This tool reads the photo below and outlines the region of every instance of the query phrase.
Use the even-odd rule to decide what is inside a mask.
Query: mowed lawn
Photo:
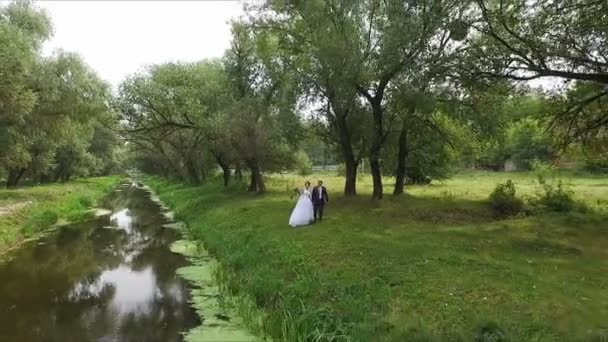
[[[564,181],[574,190],[576,198],[593,209],[588,213],[542,214],[521,218],[501,220],[494,218],[486,201],[497,183],[512,179],[522,195],[533,196],[538,189],[533,174],[473,172],[458,175],[448,181],[407,188],[408,195],[396,199],[389,195],[379,203],[370,201],[371,178],[365,175],[359,179],[359,196],[353,200],[341,197],[343,178],[328,174],[306,176],[276,175],[268,179],[269,193],[263,196],[244,194],[242,184],[225,191],[217,181],[197,187],[151,178],[147,181],[190,227],[190,238],[202,240],[226,267],[231,290],[249,295],[266,313],[264,329],[274,337],[289,340],[301,339],[373,341],[588,341],[608,339],[608,227],[606,206],[608,202],[608,177],[564,175]],[[286,224],[296,199],[290,197],[293,189],[307,180],[315,181],[323,178],[330,193],[325,222],[302,228],[291,228]],[[391,182],[388,178],[385,190],[390,195]]]

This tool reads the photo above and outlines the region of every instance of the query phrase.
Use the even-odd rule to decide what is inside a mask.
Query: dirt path
[[[31,201],[26,201],[24,202],[20,202],[7,205],[0,207],[0,216],[2,216],[8,214],[25,207],[31,204],[33,202]]]

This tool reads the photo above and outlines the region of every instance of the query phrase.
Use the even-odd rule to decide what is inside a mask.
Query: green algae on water
[[[237,327],[228,325],[226,326],[218,325],[220,326],[209,326],[203,323],[203,325],[193,329],[185,336],[185,341],[190,342],[224,342],[228,341],[235,342],[244,342],[257,341],[256,337]]]
[[[194,265],[181,267],[177,271],[177,275],[199,287],[191,290],[191,304],[202,319],[204,324],[187,332],[185,336],[185,342],[198,342],[227,341],[242,342],[257,341],[257,338],[244,328],[244,322],[236,314],[234,308],[225,304],[220,300],[221,296],[214,274],[217,264],[215,260],[205,258],[209,255],[200,245],[192,241],[184,240],[178,240],[173,243],[170,248],[172,252],[182,254],[191,258]]]
[[[188,257],[207,257],[208,255],[207,251],[199,244],[195,242],[188,240],[177,240],[171,244],[170,249],[173,253],[181,254]]]
[[[182,222],[174,222],[170,223],[167,223],[162,226],[163,228],[167,228],[172,229],[181,230],[186,228],[185,224]],[[175,252],[178,253],[180,252]]]

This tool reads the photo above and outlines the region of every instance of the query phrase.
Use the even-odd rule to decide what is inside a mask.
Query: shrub
[[[499,170],[503,168],[506,161],[510,160],[516,163],[517,168],[527,170],[532,169],[535,160],[549,161],[552,160],[555,154],[555,145],[551,136],[546,132],[541,123],[536,120],[528,118],[510,123],[504,130],[488,141],[483,143],[480,150],[479,161],[482,166],[495,170]]]
[[[313,168],[312,170],[313,165],[310,159],[307,154],[303,151],[298,151],[295,156],[295,164],[297,172],[301,175],[304,176],[312,174]]]
[[[555,178],[557,175],[557,170],[555,166],[550,163],[536,159],[531,162],[531,169],[536,178],[540,180],[540,179]]]
[[[559,180],[556,186],[548,182],[541,178],[538,179],[542,187],[536,202],[539,205],[550,211],[561,212],[568,212],[575,208],[576,203],[573,197],[574,193],[565,186],[561,180]]]
[[[57,222],[59,218],[58,214],[54,211],[50,210],[45,210],[39,214],[34,216],[34,222],[38,227],[43,228],[49,227]]]
[[[520,168],[527,169],[531,169],[535,160],[549,161],[553,159],[554,155],[554,144],[551,135],[546,132],[541,123],[533,119],[525,119],[514,123],[507,127],[504,145],[506,155],[510,156],[510,159],[514,160]]]
[[[23,232],[31,234],[45,229],[51,226],[57,222],[60,216],[54,211],[50,210],[45,210],[32,216],[29,222],[25,224],[23,228]]]
[[[93,201],[90,197],[86,196],[80,196],[78,200],[81,205],[86,208],[92,207],[93,205]]]
[[[426,185],[430,184],[432,180],[430,177],[425,174],[423,170],[417,167],[409,167],[407,168],[406,177],[407,175],[406,183],[409,184],[413,184]],[[448,176],[444,177],[439,177],[437,178],[443,179],[447,177]]]
[[[556,184],[555,180],[557,179],[555,171],[553,167],[543,163],[535,162],[534,165],[534,169],[540,189],[537,192],[537,198],[530,200],[531,204],[545,210],[559,212],[568,212],[574,209],[577,204],[574,199],[574,194],[572,190],[568,189],[561,179],[558,179]]]
[[[520,198],[516,196],[516,191],[514,183],[509,179],[505,184],[498,184],[494,191],[490,194],[490,202],[495,215],[503,217],[516,215],[524,211],[525,207],[524,201]]]
[[[602,156],[593,157],[589,157],[585,159],[584,169],[589,172],[592,173],[608,173],[608,154]]]

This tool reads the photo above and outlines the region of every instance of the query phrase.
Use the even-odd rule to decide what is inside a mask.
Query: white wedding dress
[[[311,199],[311,192],[307,189],[303,189],[300,193],[300,195],[296,205],[292,213],[289,221],[289,225],[293,227],[308,225],[312,223],[314,219],[314,215],[313,206]]]

